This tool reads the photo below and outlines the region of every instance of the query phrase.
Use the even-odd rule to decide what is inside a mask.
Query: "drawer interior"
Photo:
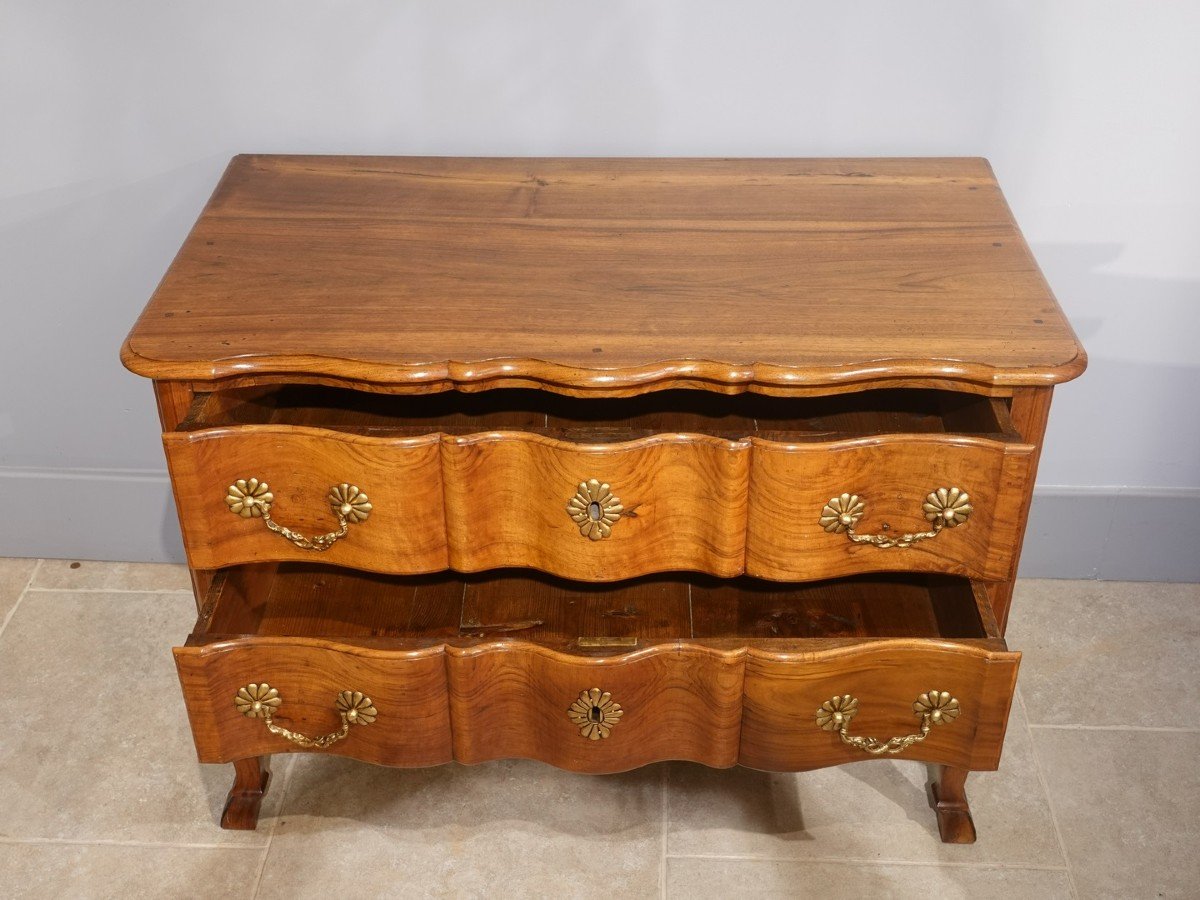
[[[628,652],[631,648],[681,640],[717,646],[761,645],[775,649],[810,649],[813,642],[852,642],[873,638],[940,638],[1002,646],[984,585],[951,576],[883,574],[798,584],[767,582],[749,578],[721,579],[683,573],[644,577],[611,584],[584,584],[524,570],[501,570],[475,575],[448,573],[414,577],[378,575],[316,564],[284,563],[237,566],[217,574],[192,644],[238,635],[312,637],[418,646],[447,642],[466,645],[511,637],[571,651]]]
[[[578,441],[619,441],[657,433],[697,433],[732,439],[756,435],[769,439],[816,440],[862,435],[906,433],[963,434],[1017,442],[1006,399],[943,390],[885,389],[816,397],[778,397],[749,393],[726,395],[690,390],[659,391],[626,398],[578,399],[535,390],[516,389],[412,395],[371,393],[324,386],[295,384],[229,390],[199,394],[179,430],[190,431],[216,427],[263,424],[320,427],[354,433],[403,436],[440,432],[452,434],[518,430]]]

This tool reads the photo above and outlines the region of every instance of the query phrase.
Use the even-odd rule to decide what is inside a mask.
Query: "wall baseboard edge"
[[[1020,577],[1150,581],[1200,582],[1200,555],[1196,548],[1196,536],[1200,531],[1200,489],[1131,488],[1112,486],[1044,486],[1036,489],[1020,569]],[[0,468],[0,486],[7,510],[21,512],[0,517],[0,556],[155,562],[184,562],[184,557],[169,480],[162,470]]]

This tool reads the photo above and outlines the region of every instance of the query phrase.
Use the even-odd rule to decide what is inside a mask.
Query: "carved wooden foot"
[[[941,840],[946,843],[975,843],[976,833],[965,791],[965,781],[970,770],[945,766],[938,766],[939,776],[931,785],[933,803],[936,813]]]
[[[221,828],[235,830],[254,830],[257,826],[261,804],[270,780],[269,756],[264,756],[237,760],[233,762],[235,773],[234,783],[230,790],[221,819]]]

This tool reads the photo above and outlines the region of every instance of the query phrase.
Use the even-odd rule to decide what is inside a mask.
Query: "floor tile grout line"
[[[1039,724],[1029,723],[1030,729],[1056,730],[1134,732],[1157,732],[1186,734],[1200,733],[1200,727],[1172,726],[1109,725],[1069,724]]]
[[[111,839],[61,838],[22,838],[0,837],[0,845],[46,845],[69,846],[106,846],[151,849],[233,850],[242,852],[262,851],[267,844],[231,844],[196,842],[129,840]]]
[[[863,865],[929,867],[968,869],[995,869],[1068,873],[1068,866],[1052,866],[1043,864],[995,861],[983,861],[913,860],[872,857],[868,858],[848,857],[785,857],[727,854],[675,853],[669,855],[668,859],[690,860],[733,861],[812,864],[828,864],[833,863]]]
[[[659,891],[661,900],[666,900],[667,896],[667,832],[668,826],[667,807],[669,764],[664,764],[660,778],[660,864]]]
[[[0,624],[0,639],[2,637],[14,615],[31,589],[31,585],[42,567],[44,560],[38,559],[35,564],[27,581],[24,587],[18,595],[17,599]]]
[[[147,594],[193,594],[192,588],[136,589],[118,587],[102,588],[39,587],[28,586],[26,591],[37,593],[114,593]]]
[[[250,895],[251,900],[256,900],[260,893],[262,881],[274,837],[280,821],[284,813],[284,807],[288,796],[296,764],[297,754],[287,754],[287,767],[280,790],[279,800],[276,814],[272,820],[253,885],[253,889]]]
[[[1027,734],[1029,739],[1034,772],[1047,803],[1047,808],[1060,853],[1065,864],[1069,890],[1072,897],[1078,900],[1079,895],[1067,850],[1045,774],[1043,770],[1035,739],[1033,735],[1033,729],[1028,717],[1028,710],[1021,692],[1019,688],[1014,691],[1015,699],[1019,703]]]

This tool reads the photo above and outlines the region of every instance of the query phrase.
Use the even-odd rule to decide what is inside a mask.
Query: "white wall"
[[[1059,389],[1040,481],[1064,496],[1169,489],[1200,503],[1200,148],[1200,4],[1189,2],[774,2],[405,2],[401,0],[75,3],[58,0],[0,0],[0,427],[0,476],[9,487],[0,552],[155,556],[169,551],[173,523],[163,501],[162,460],[149,386],[119,367],[118,347],[232,153],[242,152],[529,155],[981,155],[990,158],[1046,274],[1089,351],[1092,366],[1084,379]],[[99,507],[104,490],[150,508]],[[51,495],[65,508],[53,516],[40,508]],[[14,497],[29,498],[15,528]]]

